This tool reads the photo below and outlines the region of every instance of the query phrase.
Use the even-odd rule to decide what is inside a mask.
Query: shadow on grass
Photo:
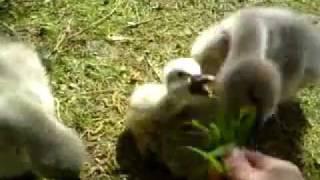
[[[298,101],[292,101],[279,106],[279,110],[277,116],[277,120],[268,122],[262,131],[259,135],[258,139],[259,145],[259,150],[262,152],[272,156],[291,161],[301,167],[303,166],[301,145],[303,144],[301,141],[306,128],[309,125],[307,120],[300,105]]]
[[[308,123],[298,102],[292,102],[281,105],[277,114],[278,119],[273,121],[269,121],[258,137],[259,147],[260,151],[269,155],[293,162],[302,168],[302,158],[301,141],[304,130]],[[155,161],[151,156],[147,160],[143,160],[140,156],[137,150],[133,137],[129,131],[125,131],[119,137],[117,145],[117,160],[120,166],[120,171],[117,173],[128,175],[128,180],[160,180],[164,179],[169,180],[184,180],[180,179],[174,178],[167,168],[160,163]]]
[[[116,149],[117,153],[117,160],[120,166],[120,171],[116,173],[125,174],[128,176],[128,180],[166,180],[182,180],[184,179],[174,178],[168,169],[162,164],[153,159],[156,159],[151,155],[146,159],[142,159],[139,153],[137,148],[133,137],[130,131],[125,131],[119,136]]]

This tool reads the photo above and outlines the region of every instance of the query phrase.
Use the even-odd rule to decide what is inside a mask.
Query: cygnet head
[[[168,62],[165,66],[163,70],[163,77],[162,81],[167,85],[168,91],[174,91],[179,90],[187,92],[193,94],[203,94],[207,95],[209,93],[204,89],[204,85],[215,80],[215,76],[202,74],[200,65],[192,58],[178,58]]]

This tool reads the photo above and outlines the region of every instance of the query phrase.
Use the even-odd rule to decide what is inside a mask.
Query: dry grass
[[[126,111],[127,98],[133,87],[146,81],[156,81],[159,75],[159,71],[163,64],[170,59],[181,56],[188,56],[191,43],[199,31],[220,18],[226,13],[234,10],[242,6],[256,4],[288,4],[293,7],[310,12],[319,12],[320,1],[307,1],[303,0],[282,2],[275,0],[264,1],[242,0],[186,0],[182,1],[166,0],[66,0],[62,1],[54,0],[14,0],[0,0],[0,30],[13,35],[17,35],[37,46],[50,70],[51,81],[57,98],[57,105],[60,116],[69,126],[76,128],[86,142],[92,161],[86,167],[83,173],[84,179],[123,179],[113,171],[118,167],[115,158],[115,143],[118,135],[123,129],[123,117]],[[320,107],[319,94],[320,90],[315,89],[303,92],[302,98],[312,126],[305,135],[303,147],[305,160],[305,170],[311,179],[320,179],[320,128],[318,107]]]

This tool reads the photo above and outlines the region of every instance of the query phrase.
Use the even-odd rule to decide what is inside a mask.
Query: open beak
[[[206,87],[207,84],[212,83],[215,81],[215,76],[211,75],[202,74],[200,75],[194,75],[190,77],[190,92],[193,94],[205,95],[208,96],[210,94],[207,88]]]

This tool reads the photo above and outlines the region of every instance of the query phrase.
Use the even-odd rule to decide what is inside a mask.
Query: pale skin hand
[[[230,169],[229,177],[233,180],[304,180],[302,174],[296,165],[290,162],[274,158],[257,152],[253,152],[245,150],[240,150],[236,149],[227,157],[225,161],[227,165]]]

